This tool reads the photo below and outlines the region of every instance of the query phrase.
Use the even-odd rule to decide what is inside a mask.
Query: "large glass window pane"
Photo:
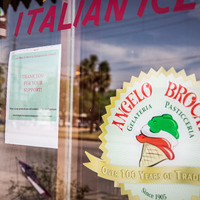
[[[124,192],[123,188],[114,187],[118,184],[100,177],[83,164],[89,162],[86,151],[99,159],[106,152],[104,136],[105,120],[101,117],[111,110],[105,107],[111,104],[110,98],[116,96],[123,87],[124,82],[130,82],[132,76],[138,77],[148,73],[153,68],[156,72],[162,67],[167,71],[173,67],[177,73],[183,69],[186,73],[186,80],[190,74],[195,74],[197,81],[200,77],[199,72],[200,61],[199,56],[199,3],[194,0],[158,1],[142,0],[138,1],[124,0],[62,0],[37,0],[17,1],[2,0],[0,4],[0,138],[1,159],[0,166],[0,180],[1,190],[0,199],[54,199],[58,200],[65,199],[131,199],[131,195]],[[5,129],[7,109],[6,97],[9,82],[10,64],[9,58],[10,52],[57,45],[61,44],[61,65],[60,76],[56,78],[56,73],[51,76],[60,80],[58,134],[58,148],[49,148],[38,145],[34,147],[24,143],[20,145],[5,143]],[[19,124],[16,120],[16,131],[20,131]],[[40,135],[47,135],[46,140],[49,141],[48,132]],[[30,119],[30,129],[34,122]],[[38,62],[33,62],[26,65],[34,65]],[[48,71],[46,65],[43,71]],[[52,100],[46,99],[46,104]],[[118,159],[123,159],[120,153]],[[151,199],[146,194],[145,199]],[[17,87],[17,82],[12,84]],[[136,195],[142,191],[136,191]],[[18,66],[16,61],[14,66]],[[157,86],[162,87],[162,83]],[[47,84],[47,88],[52,86]],[[38,100],[38,104],[43,102]]]

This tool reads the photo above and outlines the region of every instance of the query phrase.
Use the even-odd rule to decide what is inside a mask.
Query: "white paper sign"
[[[23,145],[53,148],[58,148],[58,129],[59,107],[60,70],[61,60],[61,45],[52,45],[54,46],[49,46],[12,51],[10,54],[8,72],[7,94],[6,117],[5,143]]]

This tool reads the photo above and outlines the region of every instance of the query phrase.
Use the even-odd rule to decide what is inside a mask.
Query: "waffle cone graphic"
[[[156,146],[149,143],[144,143],[143,146],[143,148],[140,160],[140,167],[148,167],[153,166],[159,163],[164,160],[168,159],[167,157],[162,150],[157,147]]]

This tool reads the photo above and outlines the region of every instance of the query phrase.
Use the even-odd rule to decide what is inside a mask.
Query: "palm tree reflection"
[[[90,124],[90,133],[92,133],[93,132],[94,122],[97,123],[99,122],[98,115],[99,117],[99,112],[97,109],[99,106],[96,101],[97,101],[97,97],[99,94],[103,94],[109,88],[111,80],[110,69],[109,63],[106,61],[98,62],[98,58],[96,55],[92,55],[88,58],[86,58],[80,62],[80,110],[81,112],[85,112],[89,114]]]

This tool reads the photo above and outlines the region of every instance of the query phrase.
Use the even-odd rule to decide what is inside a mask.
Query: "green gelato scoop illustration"
[[[178,126],[176,122],[172,117],[172,116],[168,114],[163,114],[165,115],[153,117],[148,123],[149,128],[150,126],[150,131],[154,133],[157,133],[161,131],[161,130],[165,131],[169,133],[177,139],[179,138],[179,134],[177,130],[178,128]]]

